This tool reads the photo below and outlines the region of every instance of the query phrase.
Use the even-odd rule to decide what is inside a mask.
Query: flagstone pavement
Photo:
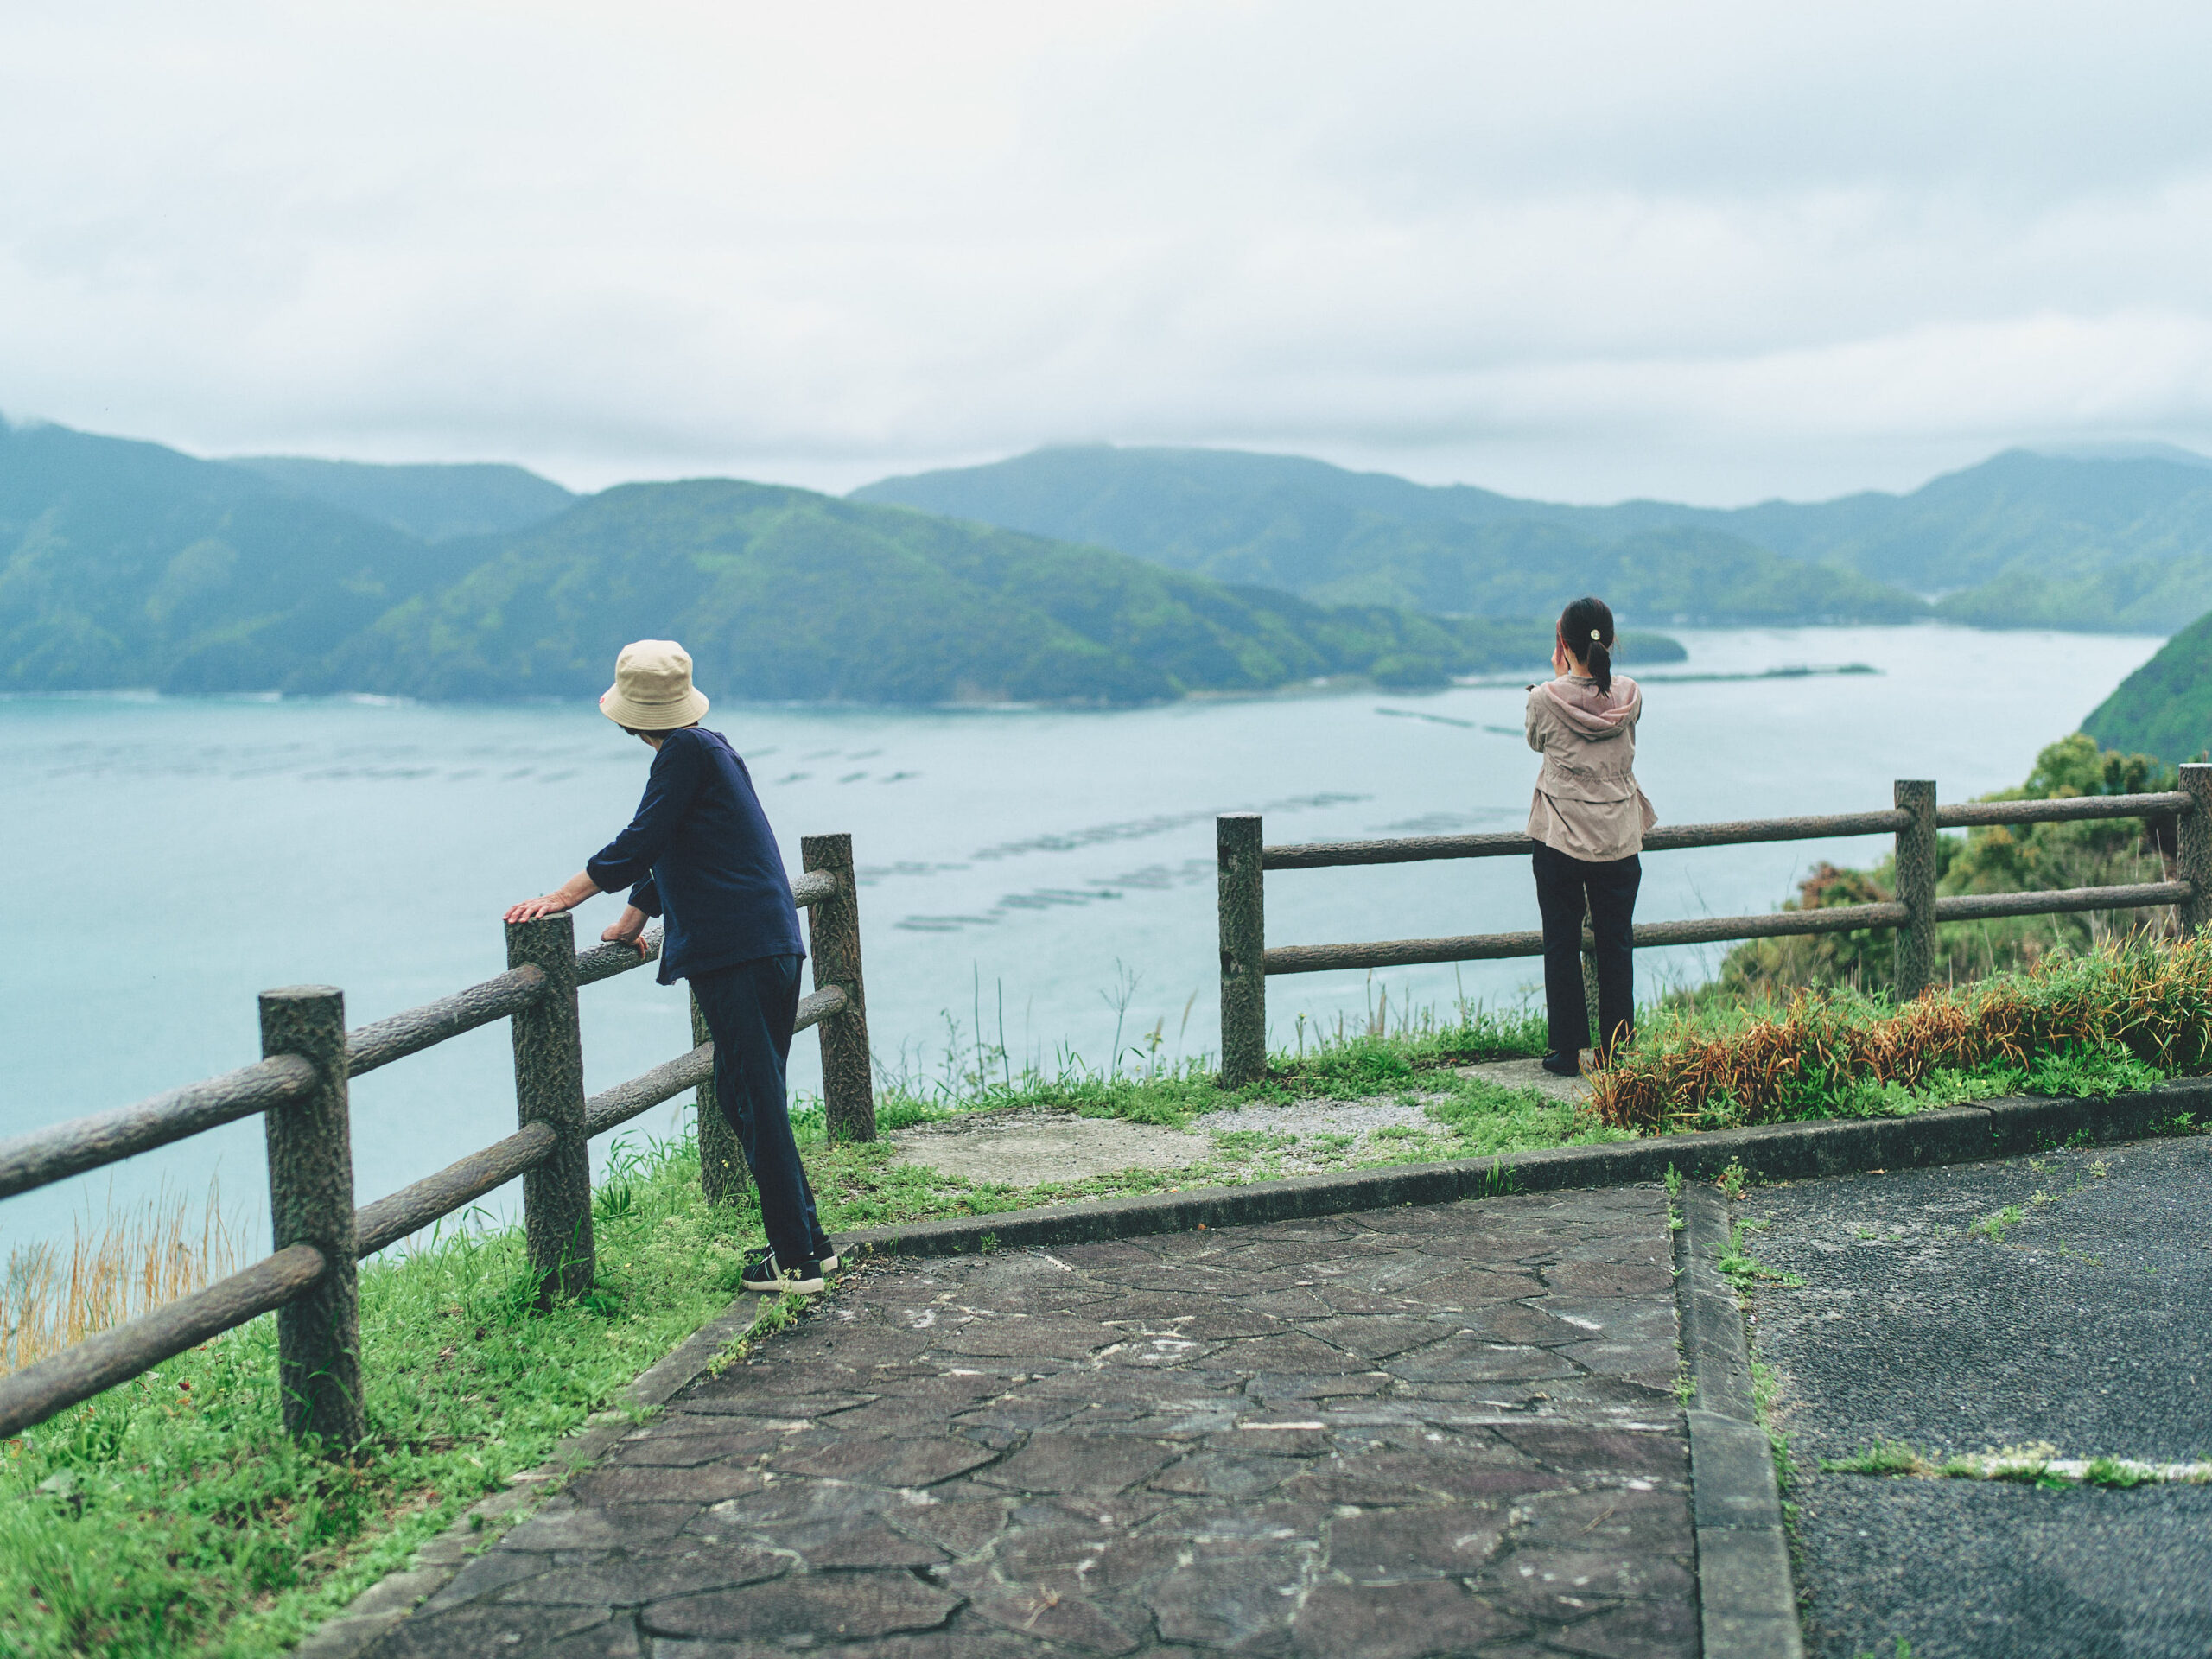
[[[514,1654],[576,1659],[766,1659],[802,1653],[864,1659],[1007,1659],[1049,1654],[1222,1654],[1407,1659],[1446,1655],[1693,1656],[1699,1643],[1685,1423],[1675,1397],[1676,1320],[1664,1192],[1633,1188],[1423,1206],[1092,1245],[858,1267],[804,1319],[686,1391],[378,1642],[373,1659]]]

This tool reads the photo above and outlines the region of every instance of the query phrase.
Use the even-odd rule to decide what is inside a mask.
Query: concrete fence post
[[[523,1177],[526,1249],[538,1285],[537,1306],[582,1294],[594,1284],[595,1263],[573,922],[566,913],[505,926],[508,967],[536,965],[546,975],[547,992],[538,1001],[511,1017],[519,1123],[547,1122],[557,1136],[550,1155]]]
[[[1932,780],[1897,780],[1893,786],[1894,805],[1911,815],[1910,823],[1897,832],[1895,845],[1896,899],[1906,906],[1908,918],[1895,931],[1894,997],[1900,1006],[1919,996],[1929,988],[1934,977],[1937,944],[1936,906],[1938,861],[1936,782]]]
[[[835,874],[837,893],[808,909],[809,941],[817,990],[836,984],[846,994],[844,1011],[819,1023],[826,1132],[832,1145],[871,1142],[877,1137],[851,836],[846,833],[802,837],[803,868]]]
[[[2190,763],[2180,766],[2180,789],[2191,798],[2191,809],[2177,815],[2177,877],[2192,884],[2194,894],[2179,907],[2183,938],[2194,938],[2212,921],[2212,764]]]
[[[1257,1081],[1264,1075],[1266,1064],[1265,942],[1262,815],[1234,812],[1217,817],[1217,898],[1220,956],[1221,1086],[1235,1088]]]
[[[324,1255],[325,1270],[306,1293],[277,1310],[279,1389],[284,1427],[296,1440],[319,1438],[331,1453],[343,1455],[366,1436],[360,1370],[355,1208],[350,1139],[346,1028],[342,993],[331,987],[302,986],[268,990],[258,998],[263,1054],[301,1054],[315,1065],[321,1081],[309,1096],[264,1114],[275,1249],[308,1244]]]
[[[696,1096],[696,1125],[702,1193],[710,1205],[728,1206],[741,1201],[752,1188],[740,1141],[720,1109],[715,1086],[711,1074],[698,1085]],[[709,1042],[712,1036],[695,995],[690,1001],[694,1046]]]

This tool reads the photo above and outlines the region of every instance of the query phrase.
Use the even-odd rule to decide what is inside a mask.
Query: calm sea
[[[105,697],[0,699],[0,867],[10,870],[0,966],[0,1136],[119,1104],[256,1058],[256,991],[301,981],[339,984],[358,1025],[502,970],[501,908],[563,880],[627,820],[651,757],[588,706]],[[948,1046],[985,1036],[1049,1065],[1065,1049],[1098,1066],[1156,1033],[1166,1058],[1217,1046],[1211,815],[1261,810],[1271,842],[1519,827],[1535,766],[1521,738],[1519,687],[1192,703],[1119,713],[895,711],[723,706],[709,719],[745,753],[794,870],[802,833],[849,830],[862,873],[862,926],[874,1041],[887,1064],[934,1071]],[[1920,628],[1682,632],[1692,661],[1652,671],[1637,769],[1663,820],[1681,821],[1886,807],[1894,777],[1935,777],[1946,799],[2009,785],[2157,647],[2156,639]],[[1271,943],[1324,943],[1536,926],[1526,863],[1497,861],[1274,874],[1266,899]],[[495,1026],[360,1080],[353,1094],[358,1193],[373,1198],[512,1129],[507,1033]],[[0,1207],[0,1247],[67,1226],[72,1211],[221,1179],[227,1210],[257,1208],[264,1177],[259,1124],[250,1121]],[[1874,839],[1652,855],[1638,913],[1647,919],[1770,909],[1814,861],[1878,856]],[[1522,998],[1533,963],[1271,981],[1272,1031],[1287,1043],[1300,1012],[1331,1025],[1387,992],[1392,1005]],[[690,1046],[684,996],[637,972],[584,992],[587,1086],[605,1088]],[[1874,675],[1664,684],[1664,675],[1866,663]],[[1718,949],[1640,957],[1642,982],[1703,976]],[[815,1086],[817,1055],[806,1036],[795,1049],[794,1086]],[[616,913],[601,898],[578,914],[589,938]],[[664,1130],[675,1107],[640,1122]]]

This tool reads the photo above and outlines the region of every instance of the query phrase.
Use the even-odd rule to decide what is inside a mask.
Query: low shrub
[[[1593,1078],[1592,1107],[1609,1125],[1643,1132],[1714,1128],[1913,1108],[1899,1091],[1920,1094],[1919,1105],[1942,1103],[1945,1076],[2004,1068],[2060,1084],[2065,1092],[2106,1092],[2166,1075],[2212,1070],[2212,937],[2171,943],[2139,937],[2085,955],[2055,957],[2031,969],[1933,991],[1901,1007],[1853,991],[1802,991],[1783,1007],[1654,1011],[1611,1067]]]

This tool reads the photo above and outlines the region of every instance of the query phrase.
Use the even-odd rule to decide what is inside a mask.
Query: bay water
[[[504,906],[558,884],[627,821],[652,757],[585,704],[431,705],[372,699],[178,699],[118,696],[0,699],[0,1138],[126,1103],[255,1059],[257,990],[295,982],[340,985],[356,1026],[502,971]],[[885,1071],[938,1076],[950,1052],[1003,1045],[1003,1063],[1132,1067],[1218,1048],[1212,815],[1259,810],[1270,842],[1522,827],[1537,762],[1523,744],[1520,684],[1419,695],[1339,692],[1103,712],[720,706],[708,720],[744,753],[795,872],[801,834],[846,830],[855,838],[872,1037]],[[2160,642],[2151,639],[1920,627],[1679,631],[1691,660],[1649,671],[1637,772],[1664,822],[1886,808],[1894,778],[1935,778],[1946,800],[2018,784],[2041,746],[2066,734]],[[1526,860],[1497,859],[1271,874],[1265,899],[1270,944],[1337,942],[1533,928],[1538,918]],[[500,1024],[361,1078],[353,1093],[357,1193],[372,1199],[512,1130],[509,1035]],[[163,1189],[195,1196],[219,1175],[228,1214],[258,1216],[264,1180],[259,1122],[251,1120],[0,1206],[0,1251]],[[1770,910],[1819,859],[1871,862],[1886,843],[1872,837],[1650,855],[1640,919]],[[1391,1007],[1522,1001],[1535,989],[1536,963],[1274,978],[1268,988],[1273,1041]],[[690,1046],[686,998],[643,969],[583,991],[586,1086],[604,1089]],[[1639,993],[1705,977],[1726,947],[1639,953]],[[1878,672],[1777,678],[1677,678],[1848,663]],[[619,906],[602,897],[578,912],[579,939],[594,940]],[[817,1086],[814,1039],[794,1046],[793,1087]],[[670,1133],[687,1109],[679,1101],[639,1121],[640,1133]]]

